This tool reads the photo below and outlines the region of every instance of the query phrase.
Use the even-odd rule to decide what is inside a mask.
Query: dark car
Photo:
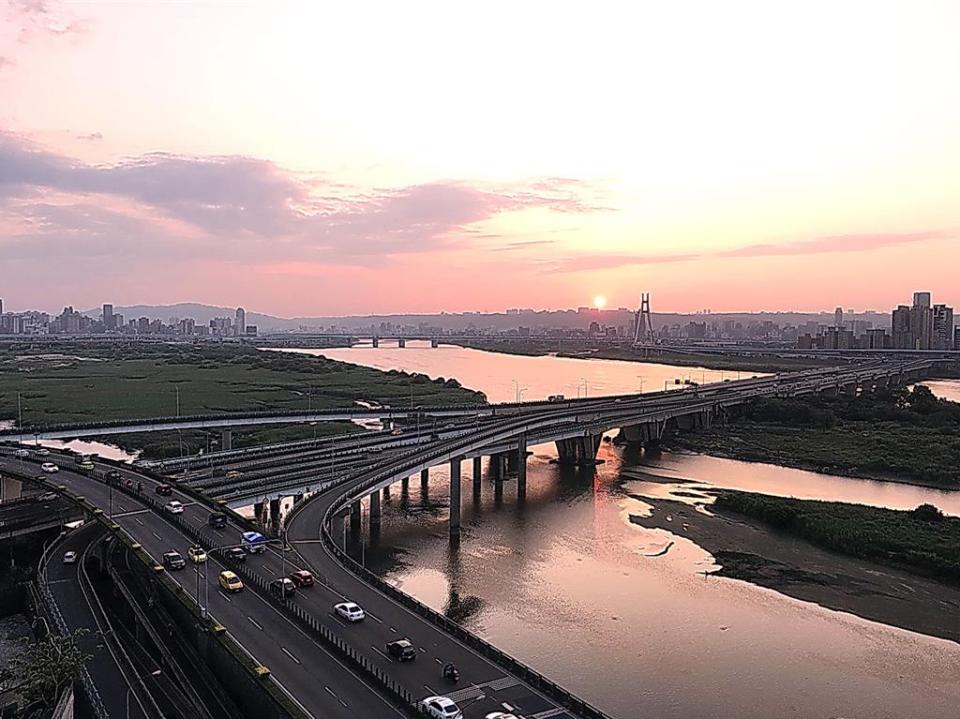
[[[227,523],[227,518],[225,514],[217,512],[213,512],[208,517],[208,525],[214,528],[218,529],[226,527]]]
[[[387,653],[392,657],[402,662],[415,660],[417,655],[414,647],[408,639],[401,639],[389,642],[386,646]]]
[[[304,570],[300,570],[290,573],[289,578],[299,587],[309,587],[314,585],[315,580],[311,572]]]
[[[115,485],[119,484],[121,479],[121,473],[117,470],[110,470],[106,472],[105,477],[106,481],[110,484]]]
[[[167,484],[158,484],[155,489],[156,494],[163,496],[172,496],[172,487]]]
[[[163,565],[167,568],[173,570],[182,569],[186,566],[186,562],[183,556],[177,552],[170,550],[172,551],[165,552],[162,557]]]
[[[246,562],[247,554],[241,547],[232,547],[224,551],[224,558],[227,560],[239,563]]]
[[[285,597],[294,594],[296,591],[296,586],[292,580],[287,577],[282,577],[272,581],[269,586],[271,593],[281,597]]]

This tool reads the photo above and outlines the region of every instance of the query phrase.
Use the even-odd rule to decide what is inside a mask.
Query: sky
[[[945,303],[960,303],[960,3],[916,0],[821,2],[555,2],[76,2],[0,0],[0,166],[0,296],[9,310],[196,301],[289,316],[577,307],[605,295],[609,306],[636,307],[640,292],[651,292],[654,311],[822,310],[836,307],[888,310],[923,288]]]

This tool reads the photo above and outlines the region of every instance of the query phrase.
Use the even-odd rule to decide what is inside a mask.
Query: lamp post
[[[128,686],[125,701],[127,719],[130,717],[130,697],[133,686]],[[142,688],[146,690],[143,680],[144,680],[144,675],[138,675],[137,679]],[[151,672],[149,676],[158,677],[162,672],[161,668]]]
[[[640,383],[640,394],[644,393],[643,392],[643,389],[644,377],[639,375],[636,377],[639,379]]]

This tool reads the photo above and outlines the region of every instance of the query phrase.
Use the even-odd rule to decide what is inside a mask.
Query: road
[[[277,682],[312,716],[319,717],[404,717],[375,687],[306,634],[271,603],[250,589],[228,596],[217,587],[217,575],[226,567],[213,557],[208,560],[209,593],[204,591],[203,572],[195,572],[195,564],[170,575],[192,597],[209,595],[209,612],[250,655],[269,668]],[[113,491],[113,519],[137,541],[156,562],[164,552],[173,549],[185,556],[192,541],[176,527],[136,498]],[[70,471],[66,459],[48,458],[64,467],[53,479],[106,511],[110,505],[109,487],[93,478]],[[206,527],[210,510],[184,495],[175,494],[185,506],[184,519],[198,527]],[[250,555],[248,561],[268,578],[279,572],[276,555]],[[230,525],[221,532],[224,546],[238,542],[240,526]],[[22,463],[7,456],[0,459],[0,469],[22,470]],[[124,469],[123,474],[144,482],[149,490],[153,482]]]

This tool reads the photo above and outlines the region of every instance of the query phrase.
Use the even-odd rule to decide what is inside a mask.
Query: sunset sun
[[[601,309],[605,308],[607,304],[607,298],[603,295],[598,295],[594,297],[593,304],[596,309]]]

